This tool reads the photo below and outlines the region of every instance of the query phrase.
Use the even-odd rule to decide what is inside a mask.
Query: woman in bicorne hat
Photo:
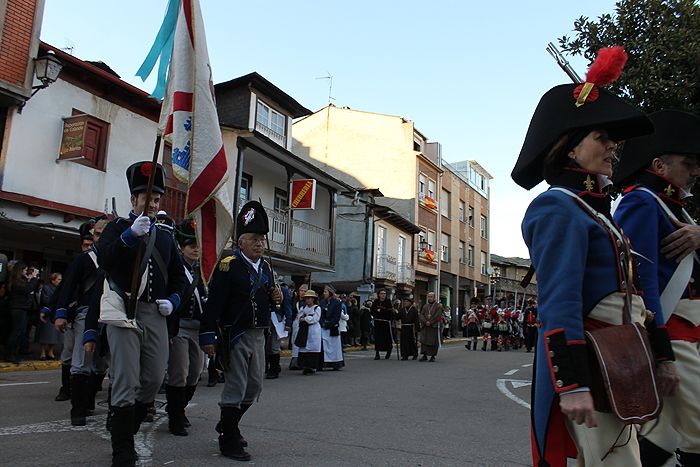
[[[653,132],[653,126],[645,114],[602,88],[619,77],[627,57],[621,46],[602,50],[586,75],[586,83],[555,86],[542,97],[534,113],[518,160],[512,174],[514,181],[528,190],[544,180],[551,186],[530,204],[522,224],[522,233],[536,270],[540,302],[539,315],[542,325],[537,344],[531,415],[533,461],[536,466],[566,467],[568,457],[577,457],[588,467],[597,465],[640,466],[639,452],[634,426],[626,426],[611,413],[596,412],[590,390],[592,383],[584,332],[591,326],[620,325],[626,287],[633,287],[633,278],[627,279],[627,268],[621,268],[621,251],[629,253],[628,242],[610,229],[610,198],[607,193],[613,169],[613,158],[619,142],[628,138]],[[643,322],[645,310],[637,291],[633,289],[630,310],[633,321]]]

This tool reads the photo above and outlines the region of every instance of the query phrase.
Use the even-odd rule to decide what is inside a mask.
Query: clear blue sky
[[[574,20],[582,15],[592,17],[614,12],[614,0],[579,2],[545,0],[488,2],[435,0],[431,1],[358,0],[351,2],[313,0],[250,2],[201,0],[214,81],[219,83],[256,70],[313,112],[327,105],[328,81],[315,79],[332,73],[334,105],[400,116],[414,121],[418,129],[432,141],[442,142],[445,161],[475,159],[491,173],[491,253],[507,256],[529,256],[520,233],[520,221],[530,200],[545,188],[542,184],[528,193],[509,179],[534,108],[542,94],[552,86],[569,81],[545,50],[546,43],[571,32]],[[151,92],[155,82],[144,83],[134,76],[150,47],[163,18],[167,0],[130,0],[112,1],[46,0],[41,38],[56,47],[73,47],[72,54],[84,60],[103,60],[126,81]],[[582,76],[588,64],[579,59],[570,61]]]

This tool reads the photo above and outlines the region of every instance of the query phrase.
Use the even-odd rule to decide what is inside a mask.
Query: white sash
[[[673,274],[660,296],[660,300],[664,321],[667,322],[677,306],[687,286],[692,275],[693,267],[693,260],[698,261],[697,253],[693,252],[694,253],[683,258],[675,270]],[[671,219],[679,221],[673,213],[664,202],[660,199],[656,193],[644,187],[640,187],[639,190],[646,192],[653,196],[659,205],[669,217]],[[692,225],[696,225],[692,218],[683,209],[683,217],[686,222]]]
[[[199,292],[197,287],[195,287],[194,292],[195,298],[198,304],[201,311],[203,311]],[[194,279],[187,267],[183,264],[184,271],[185,269],[185,274],[191,285],[194,281]],[[183,300],[187,298],[183,297]]]

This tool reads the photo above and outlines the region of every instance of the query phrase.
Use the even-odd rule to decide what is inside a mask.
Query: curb
[[[15,364],[7,362],[0,362],[0,373],[47,370],[60,369],[61,365],[61,361],[56,360],[48,361],[33,360],[31,361],[23,361],[18,364]]]
[[[2,373],[49,370],[60,369],[61,365],[61,360],[44,361],[36,360],[27,360],[16,364],[5,362],[0,362],[0,373]],[[453,343],[466,341],[466,338],[451,338],[443,341],[443,345]],[[362,351],[362,346],[345,347],[342,352],[353,352]],[[282,350],[280,354],[283,357],[291,357],[291,350]],[[368,346],[366,351],[370,352],[374,350],[373,345]]]
[[[450,344],[455,343],[462,342],[466,342],[467,338],[458,337],[460,338],[449,338],[442,341],[442,345]],[[353,346],[351,347],[347,347],[342,349],[344,353],[362,351],[362,346]],[[283,357],[291,357],[291,350],[282,350],[279,354]],[[375,350],[373,345],[368,345],[365,351],[370,352]]]

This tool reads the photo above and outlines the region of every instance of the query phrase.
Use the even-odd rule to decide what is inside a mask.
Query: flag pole
[[[143,251],[143,241],[138,242],[132,273],[128,312],[128,318],[133,319],[135,315],[137,300],[138,302],[138,292],[140,280],[139,274]],[[151,169],[148,181],[144,209],[143,214],[147,214],[149,205],[152,197],[152,193],[157,167],[160,145],[162,137],[158,132],[155,141]]]

